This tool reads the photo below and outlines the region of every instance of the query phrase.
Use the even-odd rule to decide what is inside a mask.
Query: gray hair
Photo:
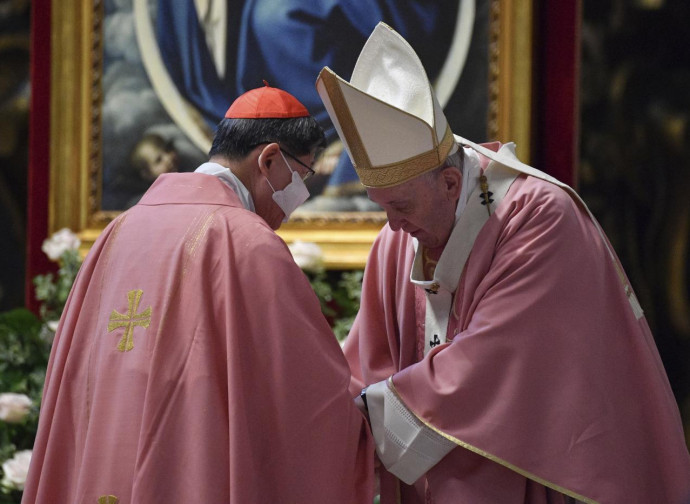
[[[464,158],[464,153],[462,148],[460,146],[456,152],[448,156],[444,162],[440,166],[429,171],[424,174],[427,178],[428,181],[432,181],[436,179],[442,171],[449,167],[453,167],[457,169],[462,173],[463,164]]]

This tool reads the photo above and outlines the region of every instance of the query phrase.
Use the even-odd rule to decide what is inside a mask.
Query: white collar
[[[467,204],[468,199],[478,184],[481,170],[481,162],[478,154],[472,148],[463,147],[462,180],[462,184],[461,191],[455,215],[456,224]]]
[[[417,239],[413,238],[415,256],[410,274],[410,282],[425,288],[435,285],[435,289],[442,287],[451,292],[455,290],[460,273],[456,253],[454,247],[462,237],[463,229],[467,227],[467,224],[461,230],[460,219],[466,209],[470,198],[476,192],[482,173],[480,155],[471,147],[463,147],[464,154],[462,186],[455,216],[455,223],[447,244],[438,261],[432,280],[426,280],[423,271],[422,247],[420,247]],[[501,145],[498,154],[505,157],[514,156],[514,143]],[[483,225],[483,221],[479,226]]]
[[[252,212],[255,212],[255,208],[252,197],[248,190],[240,180],[233,174],[231,170],[217,163],[211,162],[207,162],[198,167],[195,171],[195,173],[199,173],[216,176],[224,183],[232,189],[237,195],[244,208]]]

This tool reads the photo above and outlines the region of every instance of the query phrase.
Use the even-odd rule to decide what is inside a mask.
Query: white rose
[[[54,233],[50,238],[43,241],[42,250],[52,261],[57,261],[64,252],[70,250],[77,250],[81,243],[77,235],[67,228],[64,228]]]
[[[310,242],[294,241],[289,247],[295,261],[301,269],[309,271],[317,271],[323,267],[323,253],[320,247],[315,243]]]
[[[56,332],[59,325],[59,320],[50,320],[52,321],[47,321],[46,324],[51,331]]]
[[[0,420],[10,423],[17,423],[22,421],[29,412],[32,402],[30,398],[24,394],[10,393],[2,393],[0,396]]]
[[[23,491],[28,471],[32,454],[32,450],[24,450],[22,451],[16,452],[13,458],[6,461],[2,464],[2,468],[4,475],[2,481],[2,485],[10,489]]]

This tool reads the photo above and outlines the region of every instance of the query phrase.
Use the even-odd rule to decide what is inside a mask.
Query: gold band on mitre
[[[355,169],[363,185],[367,187],[376,187],[381,188],[394,186],[405,182],[442,165],[450,153],[454,143],[454,138],[449,126],[447,127],[443,139],[434,149],[408,159],[386,165],[363,167],[355,165]]]

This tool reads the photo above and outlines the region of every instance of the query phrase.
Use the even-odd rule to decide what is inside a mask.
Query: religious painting
[[[527,137],[522,149],[529,148],[529,95],[531,10],[528,0],[440,0],[389,2],[266,0],[96,0],[88,7],[68,6],[53,0],[54,60],[51,147],[56,150],[52,170],[58,191],[66,171],[76,173],[81,181],[72,202],[60,203],[55,192],[51,228],[60,220],[77,220],[76,224],[63,223],[81,232],[87,247],[111,218],[135,204],[159,174],[174,171],[192,171],[206,160],[214,129],[235,97],[266,82],[290,92],[306,105],[326,131],[327,145],[314,164],[317,175],[309,180],[311,197],[279,232],[287,240],[315,241],[323,247],[328,267],[361,267],[375,234],[385,222],[385,214],[367,198],[313,84],[324,65],[348,79],[367,37],[379,21],[384,21],[405,37],[419,55],[455,133],[478,141],[510,135]],[[64,151],[64,139],[79,143],[77,154]],[[524,50],[517,67],[513,53],[522,46]]]

